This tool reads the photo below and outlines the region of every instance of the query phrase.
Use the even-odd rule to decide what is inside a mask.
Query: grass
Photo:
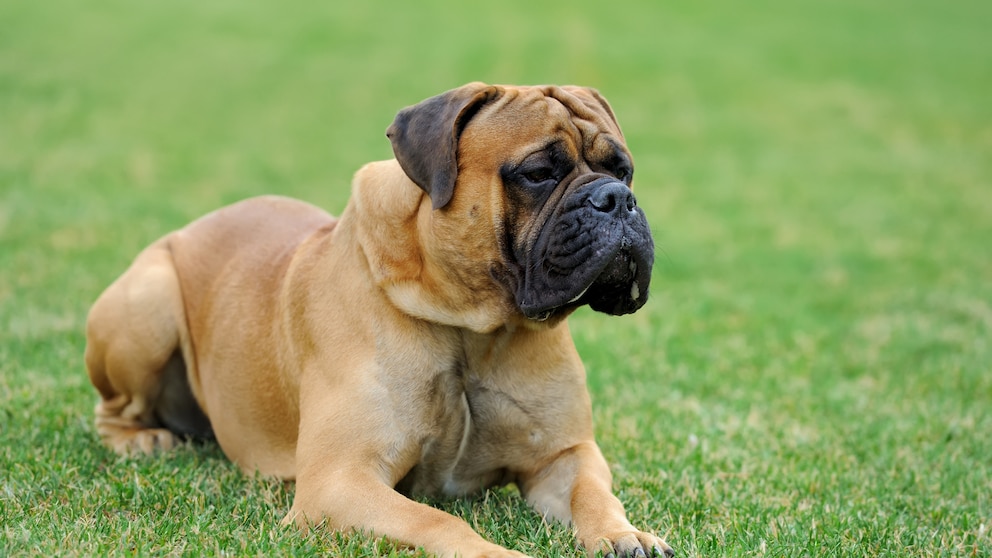
[[[0,555],[393,555],[406,551],[360,535],[302,534],[278,526],[294,487],[241,475],[213,445],[183,448],[173,455],[137,460],[115,458],[98,444],[92,424],[93,393],[81,362],[84,317],[90,303],[148,241],[221,204],[268,191],[301,197],[338,212],[347,200],[349,175],[364,162],[391,156],[383,133],[398,108],[467,81],[595,85],[612,101],[636,160],[638,197],[650,217],[660,251],[649,306],[622,320],[580,311],[571,325],[589,371],[598,438],[615,472],[615,487],[635,523],[664,534],[683,556],[992,556],[992,222],[992,41],[987,37],[992,3],[964,0],[944,3],[762,0],[746,3],[572,2],[567,9],[514,0],[455,8],[447,2],[274,5],[230,1],[147,3],[112,0],[93,5],[54,1],[0,3],[0,321]],[[488,538],[537,556],[576,556],[568,528],[542,524],[510,488],[438,505],[465,518]]]

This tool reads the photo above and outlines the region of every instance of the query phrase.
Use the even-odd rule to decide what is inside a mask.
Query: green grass
[[[663,534],[683,556],[992,556],[992,81],[989,1],[758,1],[745,3],[573,2],[568,9],[515,0],[458,8],[448,2],[271,4],[219,1],[73,3],[54,1],[0,3],[0,517],[0,555],[376,555],[403,552],[382,541],[319,532],[306,536],[278,526],[294,487],[241,475],[214,446],[183,448],[174,455],[134,460],[116,458],[98,444],[91,419],[95,397],[82,368],[83,324],[88,305],[146,243],[216,206],[263,192],[298,196],[339,212],[347,198],[350,175],[364,162],[391,156],[384,131],[397,109],[465,81],[596,85],[612,102],[636,159],[638,198],[650,217],[659,250],[650,304],[635,316],[613,319],[582,310],[571,324],[589,371],[598,438],[615,472],[615,486],[636,524]],[[509,489],[441,504],[496,542],[539,556],[576,556],[567,528],[543,524]]]

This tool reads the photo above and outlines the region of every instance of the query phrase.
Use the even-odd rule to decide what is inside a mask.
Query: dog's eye
[[[626,182],[631,178],[632,172],[630,168],[625,166],[620,166],[622,167],[617,168],[614,174],[619,181]]]
[[[554,170],[550,167],[540,167],[540,168],[529,170],[522,173],[523,178],[528,182],[535,185],[541,184],[554,179]]]

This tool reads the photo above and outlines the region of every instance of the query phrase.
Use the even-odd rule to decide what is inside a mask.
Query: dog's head
[[[632,192],[633,162],[610,106],[595,90],[576,87],[507,87],[473,83],[431,98],[401,111],[387,131],[396,157],[405,174],[429,196],[432,209],[430,225],[441,261],[455,276],[468,274],[466,267],[487,266],[486,279],[498,284],[507,302],[529,320],[554,323],[585,303],[598,311],[616,315],[634,312],[646,302],[653,259],[653,244],[648,223]]]

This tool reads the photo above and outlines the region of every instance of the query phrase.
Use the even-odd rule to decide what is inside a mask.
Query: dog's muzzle
[[[536,320],[547,319],[557,311],[589,304],[594,310],[615,315],[634,312],[646,303],[653,259],[653,243],[646,219],[629,187],[610,176],[591,174],[591,178],[571,187],[533,245],[523,256],[524,282],[517,294],[518,305],[525,315]]]

